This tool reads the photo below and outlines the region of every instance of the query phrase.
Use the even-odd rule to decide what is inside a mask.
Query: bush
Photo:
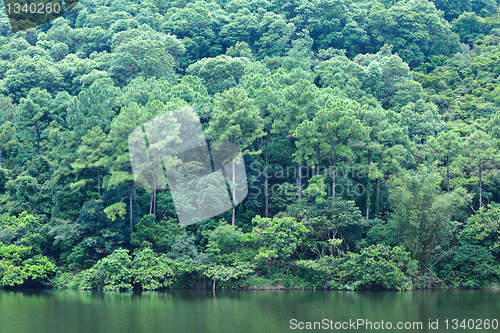
[[[439,276],[444,281],[449,281],[456,287],[477,288],[489,286],[492,283],[498,282],[500,277],[500,268],[498,263],[494,259],[493,255],[487,248],[476,245],[465,245],[457,248],[449,257],[438,264]]]
[[[340,265],[338,274],[333,281],[330,282],[330,287],[337,289],[345,289],[349,290],[362,289],[373,289],[414,290],[413,281],[418,271],[417,261],[410,258],[410,254],[405,252],[403,248],[398,246],[393,248],[383,245],[373,245],[362,250],[360,254],[353,253],[349,253],[344,257],[338,260]]]

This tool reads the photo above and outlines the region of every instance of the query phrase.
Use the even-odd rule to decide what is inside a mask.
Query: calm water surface
[[[217,291],[214,296],[213,291],[190,290],[178,290],[163,292],[115,293],[47,290],[0,291],[0,333],[70,333],[74,332],[97,333],[154,333],[158,332],[189,333],[220,333],[321,331],[352,332],[386,332],[387,329],[367,329],[363,326],[356,330],[302,330],[290,328],[290,320],[294,318],[303,322],[320,322],[324,319],[335,322],[362,319],[373,322],[391,322],[394,326],[399,322],[422,322],[423,329],[396,330],[393,326],[392,331],[407,332],[458,332],[471,331],[460,328],[456,330],[451,329],[452,319],[500,319],[500,291],[491,290],[477,291],[441,290],[406,292],[355,292],[333,291]],[[428,329],[429,319],[433,322],[439,319],[439,330]],[[449,319],[449,330],[445,329],[445,319]],[[480,331],[500,332],[500,328]]]

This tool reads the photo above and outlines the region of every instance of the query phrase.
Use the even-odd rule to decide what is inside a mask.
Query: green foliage
[[[173,269],[170,267],[173,265],[173,261],[164,255],[159,255],[155,253],[149,248],[145,248],[140,252],[135,255],[132,264],[132,273],[134,277],[134,282],[139,284],[142,290],[155,290],[168,287],[173,283],[173,279],[175,278]]]
[[[500,207],[495,203],[487,208],[485,207],[480,208],[477,214],[470,217],[462,230],[458,234],[458,240],[461,245],[481,246],[488,249],[497,259],[500,258]]]
[[[297,201],[296,194],[297,190],[295,186],[287,182],[279,185],[273,188],[273,194],[270,198],[270,209],[276,213],[280,212],[284,212],[286,209]]]
[[[31,251],[31,247],[11,245],[5,245],[0,242],[0,287],[9,286],[21,285],[28,281],[39,282],[45,281],[56,272],[56,265],[45,256],[41,255],[34,255]]]
[[[454,230],[458,224],[452,219],[458,215],[459,210],[463,209],[470,199],[464,188],[457,188],[448,193],[440,190],[437,185],[440,176],[429,172],[424,168],[414,173],[405,173],[394,179],[391,199],[394,212],[391,218],[393,224],[404,246],[410,254],[412,258],[417,260],[422,264],[432,263],[439,258],[446,249],[445,244],[449,246]]]
[[[458,247],[451,252],[448,257],[438,264],[439,276],[448,281],[454,286],[459,287],[476,288],[487,287],[493,283],[498,283],[500,276],[500,265],[494,258],[491,252],[485,247],[477,245],[463,245]]]
[[[197,76],[201,78],[203,83],[207,88],[207,89],[210,94],[221,93],[237,85],[244,73],[245,68],[248,63],[248,59],[239,57],[234,58],[226,55],[221,55],[214,58],[205,58],[189,66],[187,70],[187,74]]]
[[[154,215],[145,215],[136,226],[136,230],[131,236],[130,244],[135,247],[146,247],[150,246],[160,253],[169,252],[178,236],[180,236],[182,228],[178,221],[172,219],[164,220],[157,222]]]
[[[418,269],[418,262],[410,257],[409,253],[404,251],[404,247],[396,247],[392,248],[384,245],[373,245],[362,250],[359,254],[349,253],[341,265],[340,278],[331,283],[332,287],[349,290],[358,289],[395,289],[400,291],[413,290],[413,280],[417,273]]]
[[[285,262],[302,244],[306,237],[308,230],[302,222],[297,222],[294,218],[288,217],[263,218],[257,215],[252,221],[256,226],[253,228],[250,241],[257,245],[259,253],[255,256],[255,260],[265,262],[269,272],[278,259],[278,267],[279,271],[287,269]]]
[[[0,238],[0,278],[2,286],[50,282],[63,288],[121,290],[184,287],[296,287],[406,290],[438,284],[459,287],[485,287],[497,281],[500,256],[498,237],[500,106],[500,18],[495,0],[332,1],[328,0],[260,1],[159,1],[134,3],[81,0],[81,6],[48,24],[14,35],[3,25],[0,40]],[[137,186],[131,167],[128,138],[131,132],[151,119],[174,109],[172,125],[188,104],[196,109],[208,142],[230,142],[241,149],[246,167],[250,195],[229,213],[185,228],[179,225],[169,189],[146,190]],[[198,203],[216,205],[218,195],[209,186],[198,193]],[[415,263],[421,269],[416,279]],[[197,160],[186,166],[196,168]]]
[[[468,44],[472,44],[481,32],[482,33],[485,26],[485,20],[474,13],[463,12],[457,19],[453,21],[452,27],[454,31],[458,33],[463,41]]]
[[[337,197],[332,199],[331,197],[320,203],[317,203],[304,205],[303,201],[289,207],[287,214],[304,223],[309,230],[310,234],[307,241],[307,245],[311,251],[321,258],[328,253],[331,255],[338,254],[345,250],[355,249],[357,246],[362,234],[364,222],[358,207],[356,207],[353,201],[347,201]]]
[[[366,238],[362,240],[363,246],[367,246],[380,244],[393,247],[398,245],[400,241],[396,230],[393,225],[389,223],[385,223],[382,221],[377,220],[377,222],[368,230],[366,234]]]
[[[418,271],[418,262],[410,258],[409,253],[404,251],[404,248],[398,246],[394,247],[378,244],[362,249],[360,253],[349,253],[338,258],[326,257],[316,261],[306,260],[302,260],[297,262],[299,269],[299,274],[317,287],[329,287],[335,289],[354,290],[358,289],[393,290],[405,291],[414,289],[413,283]]]
[[[203,274],[209,278],[213,280],[213,289],[217,288],[216,287],[216,281],[223,283],[223,284],[231,280],[236,280],[246,276],[252,273],[251,266],[248,263],[242,264],[232,267],[233,266],[214,265],[216,266],[200,267],[204,270]]]

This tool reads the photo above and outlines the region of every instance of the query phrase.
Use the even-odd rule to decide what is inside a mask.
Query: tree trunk
[[[368,224],[370,208],[371,202],[370,197],[371,187],[371,183],[369,178],[368,181],[366,191],[366,221]]]
[[[320,173],[320,165],[319,167],[320,161],[320,152],[318,148],[317,155],[317,160],[316,175],[319,175]],[[314,175],[315,174],[311,175],[314,176]]]
[[[479,166],[479,206],[481,209],[482,205],[482,169],[480,164]]]
[[[232,195],[233,202],[232,219],[232,224],[234,227],[235,223],[235,210],[236,206],[235,201],[235,186],[236,188],[235,179],[235,159],[233,159],[232,164],[232,180],[233,184]],[[233,156],[234,158],[234,155]]]
[[[155,216],[156,201],[157,179],[156,171],[157,167],[157,153],[155,150],[154,161],[154,165],[153,184],[153,213]]]
[[[265,216],[267,219],[268,215],[269,194],[268,192],[268,136],[266,136],[266,142],[265,161],[265,174],[264,172],[265,178]]]
[[[132,190],[133,188],[131,183],[129,186],[129,206],[130,222],[130,226],[132,233],[133,231],[133,219],[132,217],[133,213],[132,206],[132,199],[133,193],[132,195]]]
[[[371,202],[370,197],[371,188],[371,184],[370,175],[368,175],[366,191],[366,218],[367,224],[369,219],[369,214]],[[368,167],[370,167],[370,155],[368,155]]]
[[[298,173],[297,178],[298,196],[298,200],[302,199],[301,198],[301,194],[302,190],[301,188],[302,182],[301,169],[302,163],[298,163]]]
[[[152,192],[150,202],[150,207],[149,214],[155,214],[156,198],[156,189],[157,181],[156,177],[157,161],[157,154],[155,150],[153,161],[153,169],[152,167],[153,173],[153,177]]]
[[[182,125],[181,127],[181,175],[184,176],[184,141],[182,129]],[[156,152],[155,154],[155,159],[156,157]]]
[[[149,214],[152,214],[153,200],[153,193],[152,191],[150,201],[150,205]]]
[[[40,140],[41,140],[39,131],[38,126],[37,122],[36,124],[35,122],[35,126],[37,138],[37,156],[41,155],[40,154]]]
[[[336,194],[336,178],[337,160],[337,156],[335,152],[334,156],[334,160],[332,172],[332,197],[335,198]]]
[[[258,141],[258,149],[260,152],[260,150],[262,146],[262,137],[260,137]],[[261,163],[261,154],[259,154],[258,157],[258,163],[260,169]],[[267,150],[267,147],[266,148]]]
[[[98,192],[99,198],[101,194],[100,191],[100,180],[99,167],[97,167],[97,172],[98,188]]]
[[[449,171],[449,162],[447,162],[447,193],[451,192],[450,191],[449,178],[450,178]],[[451,222],[451,215],[452,214],[448,213],[448,218]]]
[[[379,176],[377,179],[376,195],[375,202],[375,217],[378,217],[380,213],[380,186],[381,180]],[[382,153],[379,153],[379,166],[382,166]]]
[[[449,169],[449,165],[447,162],[447,193],[451,192],[450,191],[449,179],[450,179]]]
[[[213,283],[213,290],[215,290],[216,286],[216,280],[214,276]]]
[[[335,173],[335,168],[336,170],[335,163],[332,169],[332,197],[335,198],[336,193],[335,188],[336,184]]]

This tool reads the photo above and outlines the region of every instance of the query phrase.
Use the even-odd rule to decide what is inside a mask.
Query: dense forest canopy
[[[255,0],[173,1],[83,0],[67,14],[35,28],[12,33],[5,11],[0,16],[0,287],[41,284],[62,288],[119,290],[153,290],[170,287],[263,287],[268,285],[303,288],[411,290],[438,286],[487,287],[500,280],[500,16],[496,0],[389,1],[335,0]],[[209,142],[227,140],[243,149],[249,194],[241,204],[219,216],[188,226],[179,224],[170,189],[148,190],[135,185],[127,140],[132,131],[154,117],[194,104]],[[206,200],[211,195],[201,191],[198,200]]]

